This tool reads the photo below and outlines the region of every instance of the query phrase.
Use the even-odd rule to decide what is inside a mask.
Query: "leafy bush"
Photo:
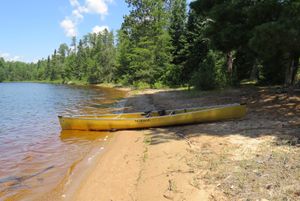
[[[144,89],[151,88],[149,84],[145,82],[141,82],[137,81],[138,82],[134,82],[133,85],[135,87],[139,89]]]
[[[93,73],[89,75],[87,80],[89,84],[97,84],[98,82],[98,78],[96,74],[94,73]]]
[[[153,84],[155,85],[153,87],[156,89],[166,88],[166,85],[165,85],[160,81]]]
[[[3,82],[5,80],[5,76],[4,71],[0,66],[0,82]]]
[[[196,88],[198,89],[207,90],[214,89],[216,86],[216,82],[215,63],[214,57],[213,55],[209,53],[202,63],[198,66],[201,67],[192,75],[191,84],[192,85]]]
[[[225,56],[223,53],[216,51],[211,51],[210,54],[213,55],[215,63],[215,79],[216,87],[218,87],[222,88],[227,86],[231,83],[228,81],[227,66]]]

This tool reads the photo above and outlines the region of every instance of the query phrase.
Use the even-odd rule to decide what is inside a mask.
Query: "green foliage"
[[[201,17],[197,16],[193,9],[192,11],[191,9],[189,16],[187,26],[187,32],[186,36],[188,45],[187,44],[186,51],[186,58],[187,58],[183,66],[183,68],[181,72],[181,82],[189,84],[191,83],[190,81],[194,74],[199,74],[199,71],[198,71],[201,67],[203,62],[206,58],[207,55],[209,51],[209,42],[205,36],[204,33],[205,28],[206,30],[207,25],[206,20]]]
[[[0,81],[15,81],[34,80],[69,83],[68,81],[93,84],[115,82],[140,88],[160,88],[167,85],[172,87],[191,86],[204,90],[231,85],[237,85],[243,80],[255,80],[269,84],[284,84],[288,86],[295,84],[299,70],[300,46],[300,2],[296,0],[214,0],[194,0],[190,5],[190,9],[187,9],[186,0],[126,0],[130,10],[129,14],[124,16],[124,20],[115,40],[113,32],[106,30],[99,33],[88,34],[79,39],[73,37],[70,46],[62,44],[52,54],[36,63],[28,63],[12,61],[6,61],[0,58]]]
[[[74,37],[70,48],[65,44],[61,44],[57,50],[50,56],[48,56],[46,60],[42,59],[35,64],[31,63],[29,64],[22,62],[9,62],[2,59],[0,63],[1,81],[25,81],[35,80],[67,83],[70,81],[81,82],[87,82],[95,84],[105,82],[112,82],[114,78],[116,50],[114,43],[114,39],[113,32],[109,32],[106,30],[97,34],[89,34],[85,36],[76,43],[76,38]],[[1,68],[1,63],[3,63],[3,67]]]
[[[154,84],[153,88],[158,89],[167,88],[167,86],[161,81],[159,82],[154,83]]]
[[[285,82],[288,85],[294,83],[295,77],[299,64],[299,41],[300,33],[298,28],[300,20],[300,2],[295,0],[287,1],[268,0],[262,1],[243,0],[227,1],[218,1],[198,0],[191,3],[192,14],[195,13],[194,18],[202,19],[202,23],[208,21],[207,25],[198,35],[202,35],[209,40],[210,48],[223,52],[226,59],[227,81],[231,84],[237,84],[243,79],[252,77],[254,79],[262,78],[264,82],[271,84],[281,84]]]
[[[0,57],[0,82],[3,82],[5,79],[4,62],[4,59]]]
[[[116,57],[116,72],[115,70],[116,81],[119,82],[124,85],[129,85],[127,84],[132,83],[132,79],[130,78],[132,73],[132,71],[130,67],[130,56],[132,49],[131,45],[133,45],[130,42],[128,33],[123,29],[122,29],[118,31],[118,41]]]
[[[254,31],[253,36],[249,42],[250,47],[256,52],[263,61],[264,66],[263,71],[263,76],[265,81],[267,80],[270,84],[274,84],[278,83],[282,84],[284,81],[285,73],[284,64],[282,63],[282,59],[283,53],[281,48],[284,42],[280,37],[285,37],[284,29],[278,23],[274,22],[269,22],[271,23],[266,23],[257,27]]]
[[[15,61],[6,61],[2,58],[0,58],[0,74],[1,82],[6,81],[16,81],[14,80],[21,81],[30,80],[34,79],[37,75],[37,68],[35,68],[36,65],[32,63],[27,63]]]
[[[116,71],[120,78],[121,82],[128,84],[141,83],[146,83],[150,86],[153,87],[155,83],[163,79],[166,69],[170,68],[171,64],[171,39],[168,32],[168,20],[167,18],[168,14],[165,8],[164,0],[152,1],[154,0],[128,0],[126,1],[131,8],[130,14],[126,16],[121,29],[118,34],[119,38],[118,45],[117,63],[118,62]]]
[[[191,83],[192,85],[199,89],[206,90],[210,90],[215,88],[216,87],[215,60],[213,53],[209,53],[207,56],[199,66],[199,69],[192,74]]]
[[[136,81],[133,83],[133,86],[137,88],[138,89],[146,89],[151,87],[148,83],[144,82]]]
[[[244,47],[246,48],[240,48],[236,53],[236,58],[234,62],[234,66],[236,79],[238,82],[245,79],[251,79],[256,80],[259,78],[258,75],[257,64],[257,60],[255,57],[255,53],[248,48]]]
[[[215,74],[216,78],[215,83],[216,81],[216,87],[223,88],[229,85],[228,78],[227,79],[226,64],[226,60],[224,55],[222,52],[214,51],[210,51],[210,54],[213,55],[215,63]]]
[[[261,20],[254,28],[252,37],[249,41],[250,48],[256,53],[258,58],[262,60],[263,67],[262,69],[263,81],[270,84],[280,84],[284,83],[289,85],[294,83],[296,73],[298,68],[300,51],[300,30],[297,28],[300,24],[300,3],[296,1],[284,1],[282,2],[269,0],[265,2],[261,2],[254,6],[250,13],[253,18]],[[261,15],[256,16],[258,10],[264,10],[268,11],[262,17]]]
[[[170,8],[170,18],[169,33],[171,37],[171,41],[172,47],[171,46],[172,60],[172,65],[170,65],[166,72],[165,82],[170,85],[175,86],[179,86],[184,84],[181,78],[181,74],[182,75],[187,54],[186,53],[187,40],[186,35],[187,13],[186,9],[187,5],[186,0],[175,0],[171,1]]]
[[[0,68],[0,82],[3,82],[5,79],[5,74],[3,73],[5,73],[4,70],[5,69]]]

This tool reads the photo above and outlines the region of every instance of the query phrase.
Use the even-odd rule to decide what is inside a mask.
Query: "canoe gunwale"
[[[111,116],[112,114],[100,114],[99,116],[95,115],[88,115],[90,116],[84,115],[64,116],[58,115],[59,119],[88,120],[107,121],[116,121],[133,120],[152,119],[162,119],[168,117],[174,117],[183,116],[189,114],[193,114],[201,112],[206,112],[212,110],[227,108],[241,106],[245,106],[245,104],[235,103],[234,104],[218,105],[211,106],[197,107],[181,109],[169,110],[165,110],[170,112],[173,111],[183,111],[187,110],[186,112],[174,114],[169,114],[161,116],[158,116],[135,118],[126,117],[122,118],[115,118],[117,117],[111,118],[105,118],[105,116]],[[130,114],[135,114],[137,115],[145,113],[143,112],[138,112],[136,113],[127,113],[113,114],[114,115],[119,116],[117,115]],[[193,111],[188,111],[188,110],[192,110]],[[156,111],[151,111],[154,112],[158,112]]]

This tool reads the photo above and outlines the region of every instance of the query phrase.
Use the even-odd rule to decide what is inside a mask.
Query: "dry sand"
[[[243,101],[248,103],[249,111],[247,117],[240,120],[193,125],[133,131],[121,131],[115,132],[113,141],[84,181],[80,185],[70,199],[80,201],[162,201],[173,200],[179,201],[232,200],[300,200],[300,168],[299,161],[300,155],[299,124],[300,99],[298,95],[277,94],[276,90],[260,88],[240,89],[205,93],[178,91],[163,91],[147,90],[140,93],[132,92],[127,103],[127,112],[167,108],[179,108],[231,103]]]

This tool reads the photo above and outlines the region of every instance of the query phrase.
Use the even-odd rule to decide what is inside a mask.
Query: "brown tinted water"
[[[125,93],[114,89],[101,88],[97,87],[77,86],[58,85],[31,83],[0,83],[0,200],[30,200],[40,196],[52,190],[66,178],[71,173],[74,166],[84,158],[90,151],[96,147],[103,147],[111,137],[109,133],[91,132],[79,132],[73,131],[61,132],[58,120],[57,115],[88,114],[101,114],[111,112],[116,112]]]

